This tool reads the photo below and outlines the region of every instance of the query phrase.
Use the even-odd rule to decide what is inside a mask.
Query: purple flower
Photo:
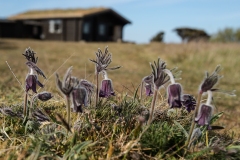
[[[102,83],[101,88],[99,93],[99,97],[104,97],[106,98],[110,96],[115,96],[115,92],[114,92],[111,79],[105,79],[101,81],[103,82]]]
[[[71,108],[73,108],[73,112],[80,112],[84,111],[82,109],[82,105],[87,106],[88,98],[87,92],[85,88],[81,87],[76,87],[78,88],[73,88],[73,89],[70,94],[72,104]]]
[[[182,99],[181,101],[182,88],[180,84],[176,83],[172,84],[171,83],[168,87],[168,101],[170,108],[175,108],[175,107],[179,108],[183,105],[181,103]]]
[[[145,85],[146,94],[147,96],[151,96],[153,93],[152,89],[152,85],[147,83]]]
[[[47,101],[53,97],[53,96],[50,92],[44,91],[42,92],[37,94],[37,98],[42,101]]]
[[[153,76],[151,73],[151,75],[144,77],[142,81],[145,83],[145,87],[146,93],[147,96],[151,96],[153,93],[152,88],[153,90]]]
[[[198,125],[202,126],[206,125],[210,126],[209,125],[211,118],[213,109],[211,105],[202,104],[200,107],[199,112],[198,110],[198,115],[195,119],[195,121]]]
[[[196,105],[196,100],[193,96],[188,94],[184,94],[182,97],[183,101],[182,102],[183,106],[185,106],[187,111],[190,112],[192,111],[190,110],[194,110]]]
[[[27,93],[30,89],[35,93],[37,93],[36,89],[36,85],[37,83],[40,87],[44,87],[43,84],[40,83],[37,78],[37,75],[32,74],[28,74],[26,78],[26,89]]]

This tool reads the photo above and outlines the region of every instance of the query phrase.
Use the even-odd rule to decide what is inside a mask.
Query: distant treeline
[[[222,30],[220,30],[215,34],[211,35],[211,36],[204,31],[204,30],[189,28],[177,28],[172,31],[175,31],[182,40],[182,42],[196,42],[203,41],[205,42],[210,40],[212,42],[240,42],[240,28],[238,29],[226,28]],[[157,34],[157,35],[152,38],[151,41],[152,42],[163,42],[164,40],[164,32],[162,31],[158,33]]]
[[[240,42],[240,28],[236,29],[230,28],[224,28],[226,29],[220,30],[215,34],[211,36],[211,41],[214,42]]]

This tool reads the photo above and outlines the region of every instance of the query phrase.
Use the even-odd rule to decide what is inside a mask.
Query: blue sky
[[[3,18],[22,12],[35,9],[50,9],[61,8],[65,9],[72,8],[105,7],[109,7],[113,9],[124,17],[133,23],[124,27],[124,40],[137,42],[138,43],[148,43],[152,37],[160,31],[165,31],[164,41],[168,43],[177,43],[181,40],[173,30],[178,27],[190,27],[204,30],[209,34],[215,34],[219,29],[223,29],[227,27],[240,28],[240,0],[0,0],[0,17]]]

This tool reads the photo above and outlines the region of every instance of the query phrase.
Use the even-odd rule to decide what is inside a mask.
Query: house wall
[[[67,41],[76,41],[76,37],[77,25],[77,20],[75,19],[68,19],[64,20],[65,25],[64,26],[64,33],[65,31],[64,36],[64,40]]]
[[[43,20],[41,21],[42,27],[42,34],[41,38],[47,40],[61,40],[61,41],[65,39],[63,39],[64,27],[65,29],[64,24],[64,20],[62,23],[63,27],[62,25],[62,33],[50,33],[49,30],[49,20],[47,19],[48,20]]]
[[[0,37],[5,38],[24,38],[25,34],[25,31],[23,23],[18,21],[17,22],[13,21],[2,21],[4,22],[0,22]]]
[[[78,41],[82,40],[82,19],[78,18],[74,19],[65,19],[64,22],[65,23],[64,30],[64,40],[67,41]]]
[[[107,12],[108,13],[104,13],[93,16],[85,17],[83,20],[83,22],[82,27],[83,25],[82,32],[82,39],[86,41],[117,41],[122,40],[122,31],[124,24],[125,26],[124,22],[119,21],[119,19],[111,13]],[[90,24],[89,27],[90,33],[86,34],[84,32],[84,25],[85,23],[89,23]],[[104,26],[104,34],[100,34],[101,30],[100,32],[102,26]]]

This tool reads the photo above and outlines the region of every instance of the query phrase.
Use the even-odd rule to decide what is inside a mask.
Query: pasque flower
[[[202,83],[200,87],[200,91],[201,93],[206,92],[209,90],[211,90],[213,86],[217,83],[220,78],[221,78],[223,77],[218,74],[219,73],[221,69],[220,65],[218,65],[213,73],[212,73],[210,76],[208,72],[206,72],[206,77]]]
[[[199,115],[195,118],[195,122],[199,125],[202,126],[206,125],[210,125],[211,116],[212,116],[213,107],[210,105],[202,104],[200,107],[198,114]]]
[[[80,82],[80,86],[86,89],[88,97],[88,100],[90,104],[90,100],[94,91],[94,85],[90,82],[84,79],[81,79]]]
[[[46,101],[50,100],[53,96],[50,92],[44,91],[42,92],[41,92],[37,94],[37,98],[42,101]]]
[[[71,76],[72,71],[72,67],[73,66],[69,67],[65,74],[65,75],[62,82],[61,80],[60,80],[58,75],[56,72],[56,82],[57,86],[61,92],[62,92],[66,99],[67,111],[67,122],[69,126],[70,124],[70,94],[73,89],[73,84],[74,86],[73,81],[74,81],[72,77]]]
[[[194,110],[196,106],[196,100],[193,96],[188,94],[184,94],[182,97],[183,101],[182,102],[183,106],[185,107],[188,112],[191,112],[191,110]]]
[[[213,108],[211,104],[212,98],[212,91],[208,91],[208,98],[206,104],[201,104],[200,108],[199,109],[197,117],[195,117],[195,121],[198,125],[203,126],[205,125],[210,126],[210,121],[212,116]]]
[[[37,75],[40,75],[46,79],[46,77],[41,69],[36,65],[38,60],[38,57],[35,57],[35,53],[36,54],[30,47],[28,48],[27,48],[23,54],[28,61],[26,63],[29,69],[29,73],[27,75],[25,80],[26,86],[26,91],[24,101],[24,111],[23,109],[24,116],[26,116],[27,110],[27,105],[28,91],[31,90],[35,93],[37,93],[36,88],[37,83],[40,87],[44,87],[44,86],[38,79]]]
[[[112,61],[112,56],[110,52],[108,51],[108,47],[106,47],[104,53],[102,53],[101,49],[97,49],[99,50],[95,53],[96,55],[96,60],[91,60],[90,58],[90,61],[94,62],[96,65],[96,72],[99,73],[103,71],[109,70],[113,70],[118,69],[122,66],[111,67],[113,68],[107,68]]]
[[[74,87],[70,95],[71,96],[71,100],[72,104],[71,107],[73,110],[73,112],[80,112],[84,111],[82,109],[83,104],[85,106],[89,105],[88,104],[88,98],[87,91],[83,86],[82,88],[79,84],[79,86],[75,88]]]
[[[73,85],[71,77],[72,70],[72,66],[70,67],[69,67],[65,74],[64,79],[63,77],[63,81],[62,82],[59,78],[59,76],[56,72],[56,78],[57,86],[62,93],[67,96],[69,96],[73,88]]]
[[[167,82],[169,81],[169,77],[167,75],[164,71],[165,68],[166,70],[166,63],[159,58],[158,57],[158,61],[156,63],[154,60],[154,64],[150,63],[151,69],[152,67],[152,71],[154,87],[153,99],[151,105],[151,110],[149,115],[148,124],[150,124],[151,123],[154,111],[155,104],[157,96],[157,92],[159,88]]]
[[[99,95],[100,94],[99,89],[99,76],[98,76],[100,72],[103,72],[107,70],[113,70],[121,68],[119,67],[121,66],[111,67],[113,68],[108,68],[109,65],[112,61],[112,57],[111,53],[108,52],[108,47],[106,47],[104,53],[99,49],[98,50],[96,53],[96,60],[91,60],[91,59],[89,60],[93,62],[97,65],[95,65],[96,73],[96,96],[95,103],[96,107],[97,107]],[[102,93],[101,94],[102,96]]]
[[[181,84],[177,83],[176,84],[173,76],[173,75],[170,70],[166,69],[162,70],[169,76],[171,83],[168,87],[167,89],[168,101],[170,108],[180,108],[182,105],[182,88]]]
[[[155,89],[158,89],[167,82],[169,81],[169,77],[167,75],[163,70],[166,69],[166,62],[162,61],[159,57],[157,63],[154,61],[154,66],[151,62],[150,65],[152,69],[153,81]]]
[[[27,93],[30,89],[34,92],[37,93],[36,88],[37,83],[40,87],[44,87],[44,85],[39,81],[38,80],[37,74],[41,75],[42,76],[46,79],[46,77],[39,67],[34,63],[30,61],[26,62],[27,67],[28,66],[30,71],[29,72],[26,78],[26,89]],[[33,73],[35,72],[38,74]]]
[[[25,56],[25,57],[27,60],[32,62],[36,64],[38,61],[38,57],[35,57],[35,53],[36,54],[29,46],[22,55]]]
[[[145,83],[144,88],[145,86],[146,96],[151,96],[153,93],[153,76],[151,73],[151,75],[144,77],[142,81],[143,82]]]
[[[113,89],[112,80],[107,77],[107,73],[105,70],[104,75],[104,80],[103,78],[102,83],[99,94],[99,97],[103,97],[108,98],[110,96],[115,96],[115,93]]]
[[[170,108],[176,108],[174,107],[180,108],[182,105],[182,101],[181,97],[182,93],[182,88],[180,84],[178,83],[173,83],[175,84],[171,84],[168,86],[167,93],[168,97],[168,101]]]

